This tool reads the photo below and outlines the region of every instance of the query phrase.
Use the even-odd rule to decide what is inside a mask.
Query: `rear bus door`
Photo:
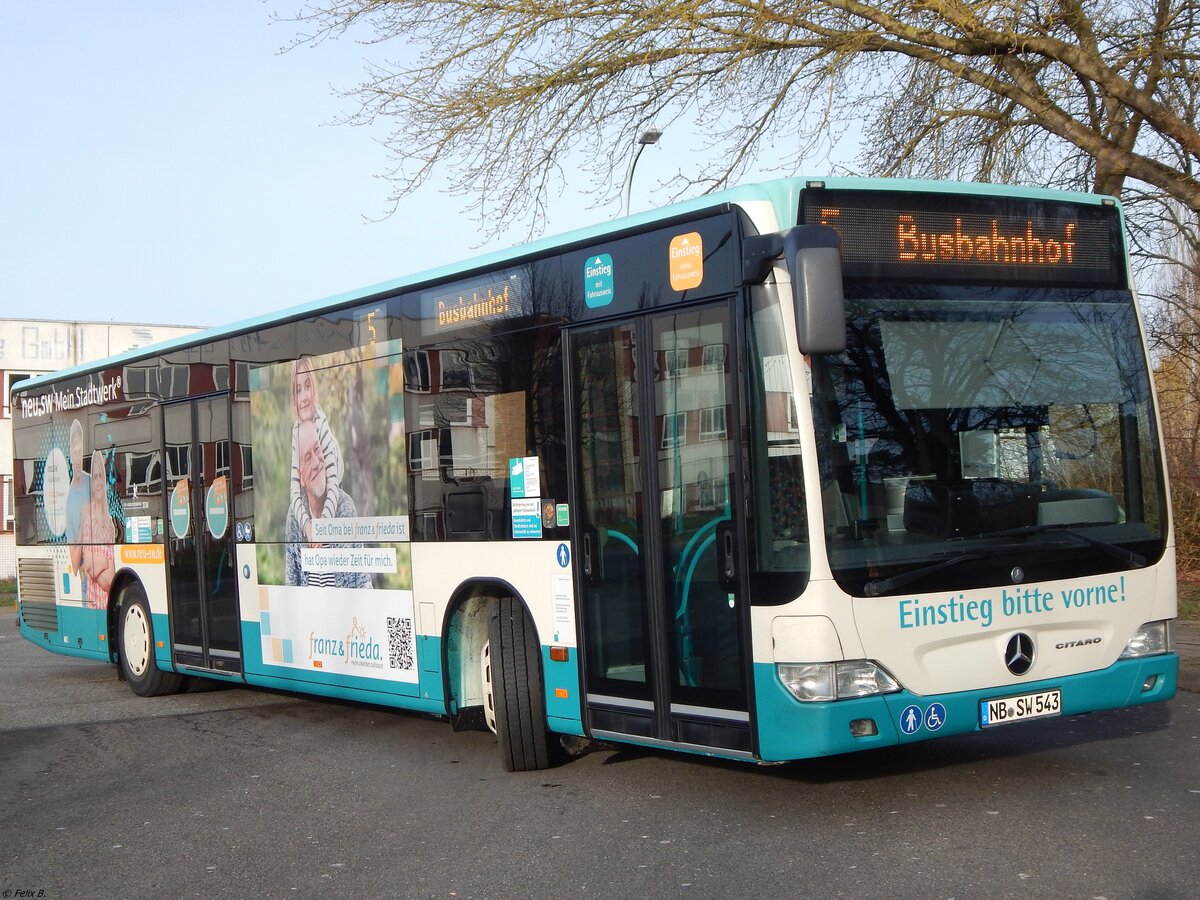
[[[181,666],[235,673],[242,671],[230,476],[230,420],[228,396],[222,395],[164,404],[164,454],[169,482],[166,537],[168,548],[169,607],[174,661]]]

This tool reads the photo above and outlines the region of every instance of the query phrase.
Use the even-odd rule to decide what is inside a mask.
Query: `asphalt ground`
[[[1200,621],[1176,621],[1174,625],[1174,645],[1180,657],[1179,688],[1191,692],[1200,693]]]
[[[237,688],[156,698],[136,698],[110,666],[55,655],[19,638],[11,617],[3,615],[0,632],[0,895],[45,897],[218,898],[391,897],[438,900],[761,897],[765,900],[905,900],[909,898],[1174,900],[1198,896],[1200,855],[1194,851],[1200,818],[1200,694],[1184,691],[1170,702],[1029,722],[1017,727],[763,768],[639,748],[596,745],[549,771],[504,773],[490,733],[454,731],[442,720],[357,704]]]

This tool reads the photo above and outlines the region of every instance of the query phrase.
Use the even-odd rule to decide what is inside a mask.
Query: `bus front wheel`
[[[122,592],[119,623],[120,661],[124,678],[134,693],[144,697],[165,695],[178,691],[183,682],[179,674],[160,670],[155,659],[155,645],[152,620],[147,599],[141,586],[131,585]]]
[[[497,608],[489,623],[489,642],[492,698],[494,702],[496,733],[506,771],[527,771],[547,768],[551,763],[549,737],[546,727],[546,710],[541,665],[541,653],[535,630],[518,599],[508,597],[499,599]]]

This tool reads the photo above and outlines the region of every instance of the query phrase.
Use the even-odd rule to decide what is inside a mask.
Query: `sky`
[[[291,14],[301,0],[204,0],[194,3],[119,0],[63,0],[50,4],[0,1],[0,317],[221,326],[509,246],[526,238],[524,230],[484,242],[463,198],[427,185],[386,218],[388,185],[380,179],[390,160],[369,128],[331,124],[354,105],[335,90],[357,85],[370,50],[348,38],[280,52],[295,36],[294,25],[272,21],[272,13]],[[631,205],[635,211],[670,199],[664,187],[679,146],[670,132],[639,161]],[[620,205],[589,210],[585,192],[554,203],[544,234],[563,232],[616,216]]]

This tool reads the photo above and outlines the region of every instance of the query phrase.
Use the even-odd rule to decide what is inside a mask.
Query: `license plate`
[[[1040,718],[1061,715],[1061,689],[1044,691],[982,701],[980,703],[980,719],[982,727],[989,727]]]

